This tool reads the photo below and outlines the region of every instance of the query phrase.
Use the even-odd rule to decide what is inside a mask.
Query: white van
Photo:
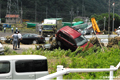
[[[9,80],[7,79],[12,80],[22,79],[24,80],[29,79],[34,80],[38,78],[42,77],[49,74],[48,73],[47,59],[46,57],[38,55],[7,55],[5,56],[0,56],[0,80]]]

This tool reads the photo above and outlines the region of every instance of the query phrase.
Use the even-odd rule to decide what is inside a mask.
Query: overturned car
[[[72,28],[68,26],[66,26],[62,28],[55,34],[55,40],[51,38],[50,37],[49,44],[46,44],[41,47],[44,49],[51,49],[60,47],[62,49],[69,49],[73,51],[75,51],[78,47],[82,47],[83,49],[83,51],[88,44],[88,48],[92,47],[94,45],[91,43],[89,43],[87,39],[80,33]]]

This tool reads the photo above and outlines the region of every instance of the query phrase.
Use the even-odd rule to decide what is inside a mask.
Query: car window
[[[88,42],[86,38],[82,35],[76,38],[75,39],[77,46],[81,46],[85,44],[87,42]]]
[[[74,39],[67,35],[61,32],[60,31],[59,36],[60,36],[68,41],[73,44],[75,44],[75,43]]]
[[[48,71],[47,60],[19,60],[18,62],[17,60],[15,64],[16,68],[16,72],[20,73],[25,72],[33,72],[44,71]]]
[[[24,34],[23,36],[22,34],[22,38],[27,38],[28,36],[28,34]]]
[[[34,72],[33,67],[33,61],[31,60],[19,60],[21,61],[17,61],[15,64],[16,68],[16,72],[20,72],[18,73],[23,72]]]
[[[0,74],[9,73],[10,71],[10,62],[8,61],[1,61],[0,64]]]
[[[34,68],[36,72],[39,71],[48,71],[47,62],[47,60],[34,60]]]

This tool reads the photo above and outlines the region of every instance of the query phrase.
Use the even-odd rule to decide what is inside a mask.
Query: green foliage
[[[115,66],[119,63],[120,59],[119,61],[120,53],[119,54],[120,50],[119,48],[111,48],[107,49],[105,46],[104,49],[105,51],[103,52],[100,47],[98,47],[94,46],[94,47],[87,49],[86,47],[85,51],[83,50],[81,49],[83,48],[78,48],[76,51],[72,52],[70,51],[72,50],[62,50],[61,48],[57,49],[52,50],[54,51],[46,50],[41,50],[43,49],[36,50],[31,48],[28,50],[23,52],[22,54],[25,55],[33,54],[38,55],[42,55],[47,57],[48,61],[48,69],[50,74],[56,72],[56,69],[57,65],[62,65],[66,68],[110,68],[110,65],[114,65]],[[68,75],[64,75],[64,79],[106,79],[105,76],[108,76],[109,78],[109,72],[91,72],[87,73],[69,73]],[[117,76],[118,71],[115,71],[114,74],[114,76]],[[13,52],[14,55],[17,52]],[[10,51],[8,50],[6,49],[6,51]]]
[[[109,14],[107,13],[103,13],[99,15],[95,14],[93,15],[91,15],[91,19],[93,17],[97,20],[95,21],[99,21],[98,22],[99,27],[102,31],[104,26],[104,21],[105,19],[105,29],[108,30],[108,20]],[[115,13],[114,16],[114,20],[115,18],[114,23],[114,28],[116,28],[117,30],[118,26],[120,26],[120,22],[119,24],[120,20],[120,16],[119,15]],[[110,29],[112,32],[113,20],[113,13],[110,13]],[[105,17],[106,18],[104,18],[104,17]]]

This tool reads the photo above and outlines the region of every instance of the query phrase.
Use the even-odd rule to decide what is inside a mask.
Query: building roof
[[[68,26],[66,26],[60,29],[62,32],[65,32],[72,36],[73,40],[74,39],[80,36],[82,34],[72,28]]]
[[[20,16],[16,14],[17,15],[13,14],[8,14],[4,17],[7,18],[18,18]]]

